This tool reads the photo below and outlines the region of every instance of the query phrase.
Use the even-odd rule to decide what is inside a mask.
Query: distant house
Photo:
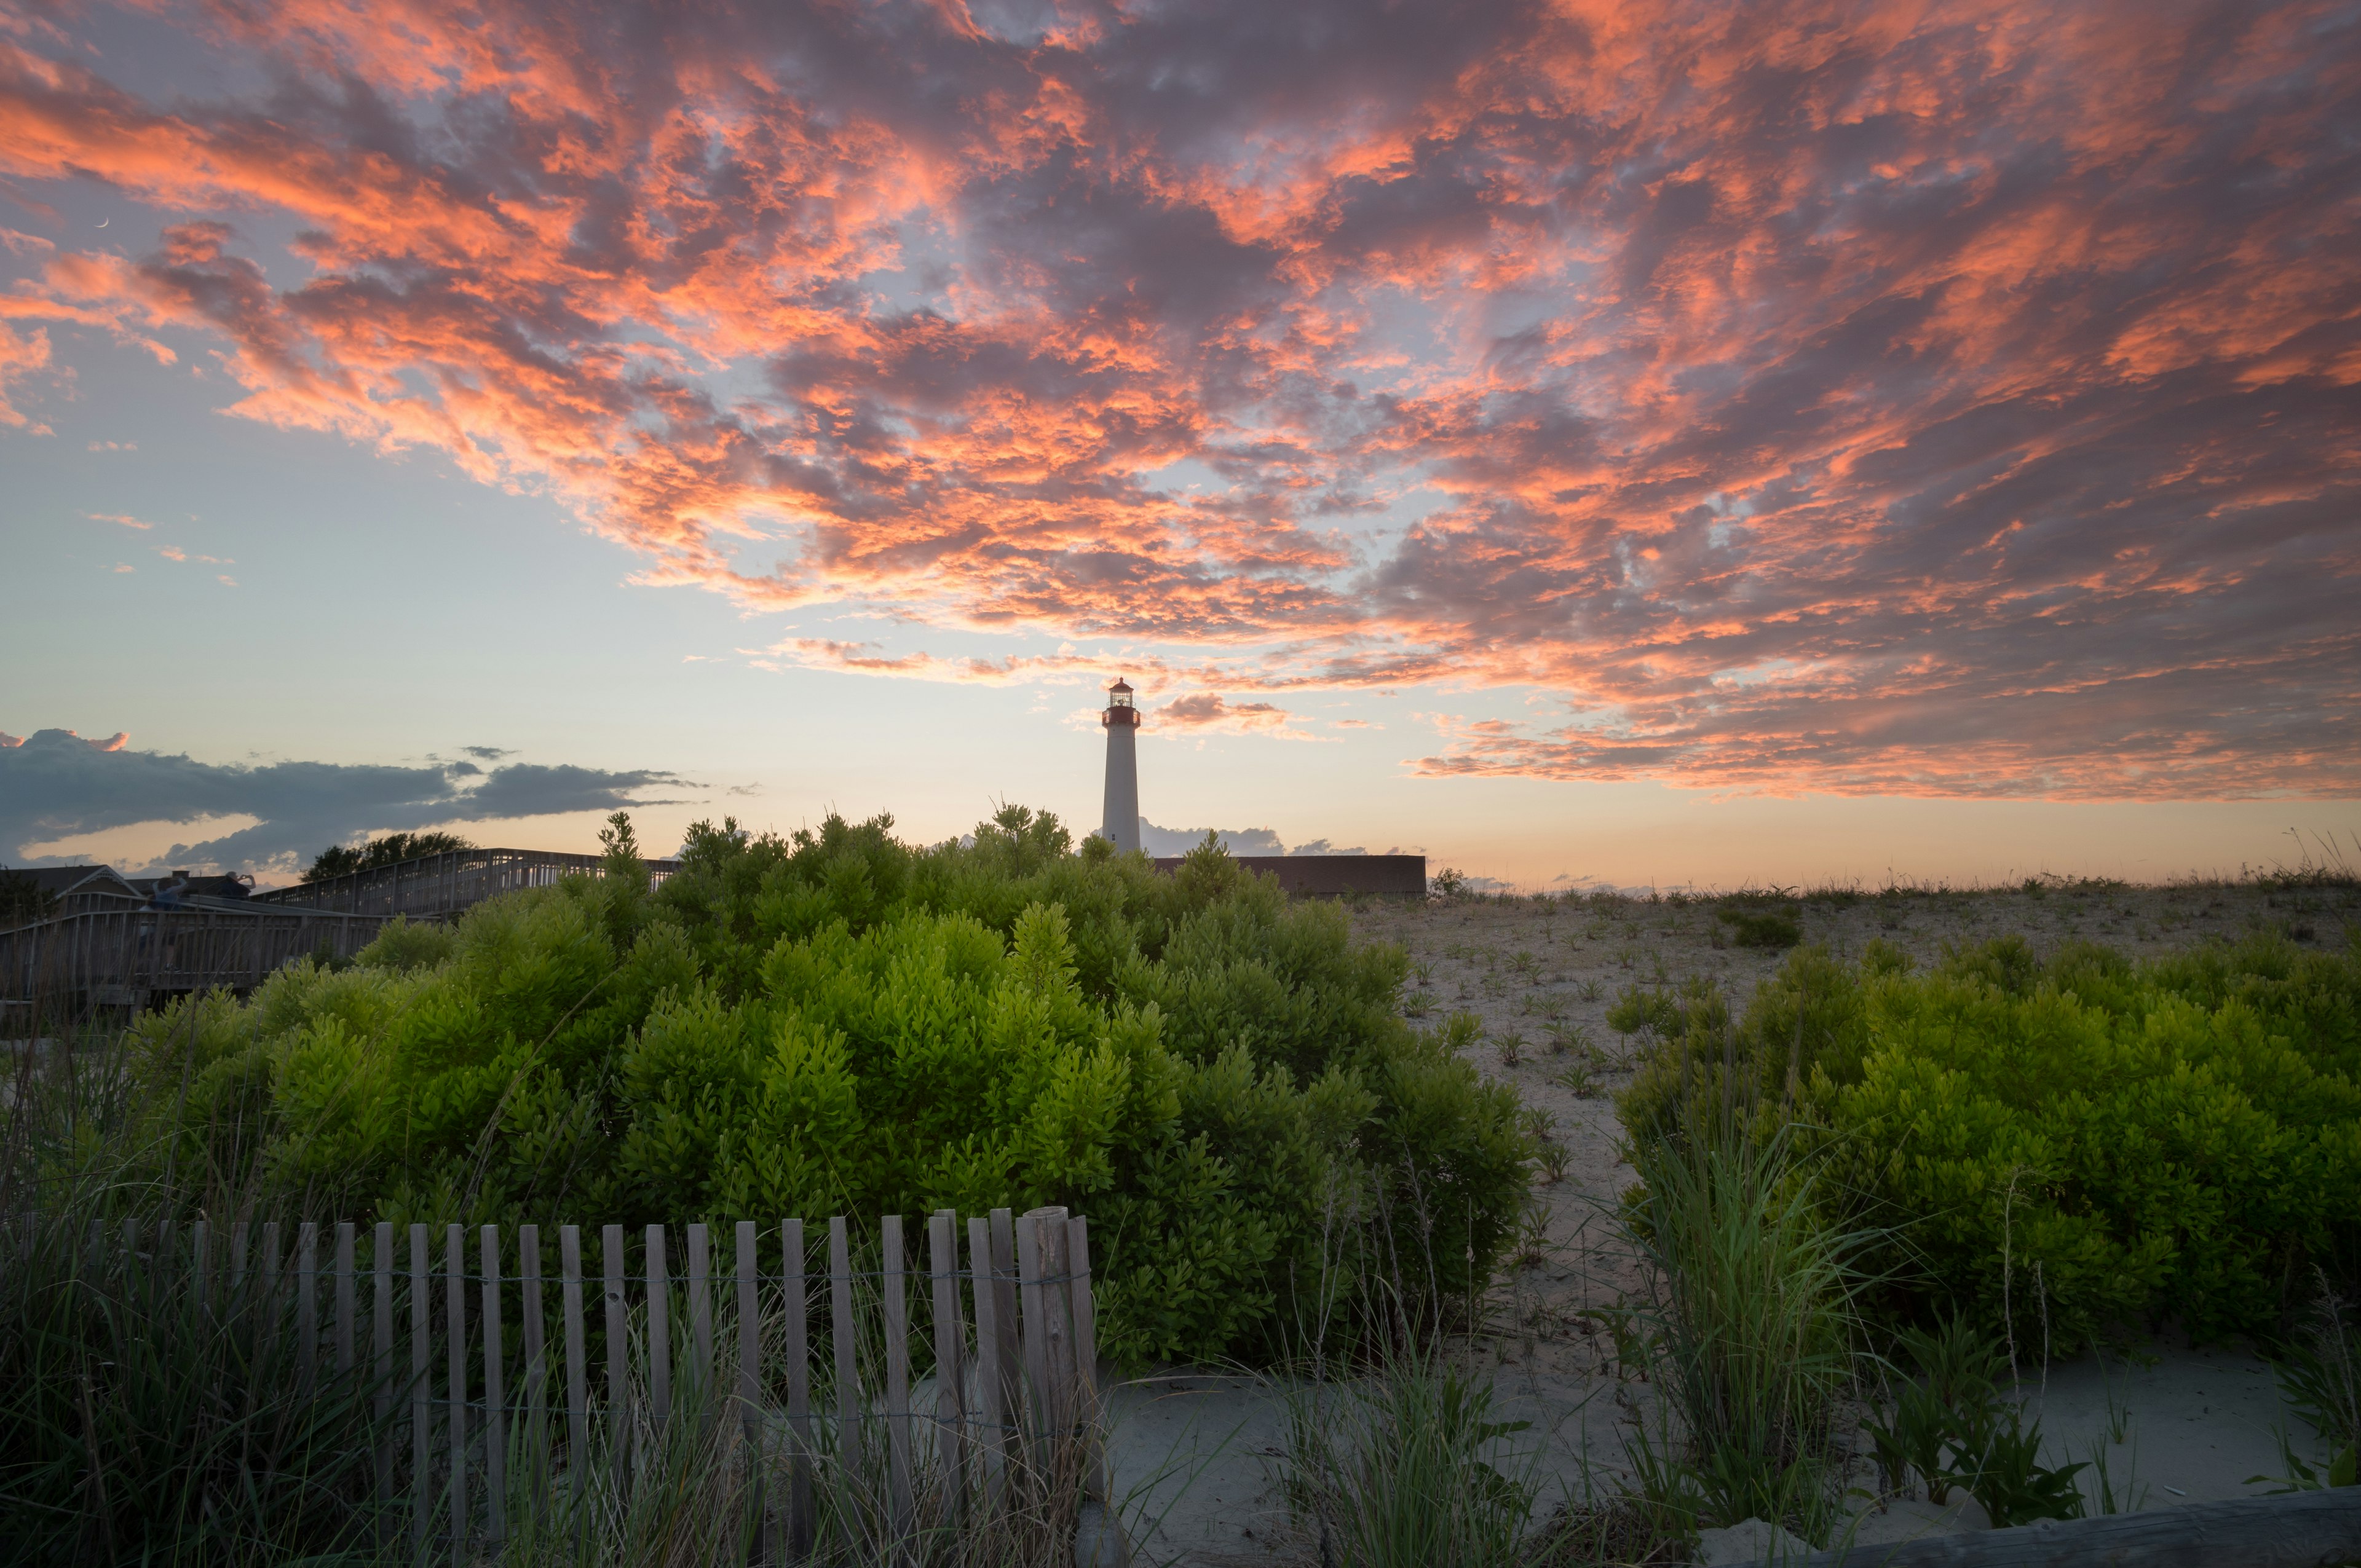
[[[82,865],[29,868],[14,872],[12,875],[44,890],[57,900],[53,914],[62,916],[95,910],[125,907],[127,902],[145,902],[149,895],[147,888],[137,886],[107,865]]]

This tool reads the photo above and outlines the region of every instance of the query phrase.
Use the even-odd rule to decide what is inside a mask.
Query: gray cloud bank
[[[646,796],[646,791],[694,787],[672,773],[653,770],[608,771],[568,765],[508,764],[488,770],[465,761],[411,767],[287,762],[251,767],[201,762],[186,755],[128,750],[120,736],[108,742],[85,740],[71,730],[49,729],[0,745],[0,856],[15,865],[63,863],[73,857],[27,857],[25,846],[143,823],[189,823],[229,815],[260,817],[255,825],[218,838],[174,846],[156,862],[193,869],[280,870],[306,861],[323,848],[367,833],[413,829],[430,826],[677,803]]]

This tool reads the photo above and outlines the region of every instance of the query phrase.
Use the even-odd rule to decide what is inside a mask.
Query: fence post
[[[335,1269],[336,1332],[335,1337],[335,1367],[341,1385],[350,1393],[350,1380],[355,1369],[354,1320],[357,1307],[355,1283],[356,1227],[349,1222],[339,1222],[336,1228]]]
[[[299,1223],[295,1275],[297,1286],[297,1326],[300,1386],[307,1395],[315,1386],[315,1367],[317,1345],[317,1223],[308,1221]]]
[[[499,1228],[489,1224],[479,1227],[479,1247],[483,1275],[482,1306],[485,1382],[485,1473],[489,1541],[496,1545],[505,1541],[505,1443],[503,1357]]]
[[[736,1385],[741,1446],[746,1455],[754,1532],[749,1561],[756,1564],[767,1563],[769,1553],[768,1517],[763,1485],[763,1457],[760,1437],[760,1388],[761,1326],[758,1287],[757,1227],[753,1222],[741,1221],[735,1223],[737,1327]]]
[[[445,1300],[448,1340],[446,1361],[449,1392],[447,1428],[451,1455],[449,1494],[454,1568],[465,1568],[470,1519],[466,1447],[467,1377],[465,1343],[466,1290],[464,1227],[455,1223],[446,1225],[445,1268]]]
[[[904,1561],[915,1523],[911,1479],[912,1442],[908,1365],[907,1278],[905,1264],[901,1215],[883,1216],[881,1293],[885,1359],[889,1496],[895,1534],[896,1561]]]
[[[1087,1218],[1074,1215],[1069,1222],[1070,1309],[1073,1326],[1072,1343],[1079,1416],[1082,1427],[1085,1497],[1102,1502],[1109,1501],[1102,1438],[1103,1425],[1097,1376],[1094,1299]]]
[[[431,1508],[431,1342],[428,1230],[423,1223],[410,1226],[412,1277],[410,1305],[412,1360],[412,1391],[413,1530],[413,1555],[423,1559],[430,1541]]]
[[[588,1463],[587,1372],[580,1227],[572,1225],[560,1226],[563,1331],[566,1339],[568,1431],[568,1477],[580,1475]]]
[[[991,1460],[997,1455],[1002,1486],[1008,1475],[1007,1415],[1003,1395],[1003,1365],[991,1222],[983,1216],[969,1220],[970,1255],[976,1330],[978,1426],[980,1441],[977,1467],[981,1491],[992,1486]]]
[[[629,1406],[626,1357],[628,1353],[623,1231],[621,1225],[606,1225],[601,1231],[605,1288],[609,1438],[613,1453],[612,1462],[620,1486],[627,1476],[627,1448],[630,1433]]]
[[[671,1413],[671,1345],[668,1322],[669,1286],[664,1226],[652,1223],[646,1227],[645,1265],[646,1268],[647,1330],[652,1421],[661,1441]]]
[[[839,1420],[839,1473],[847,1477],[856,1475],[860,1448],[858,1375],[853,1318],[852,1286],[846,1219],[838,1215],[829,1221],[829,1251],[832,1332],[834,1344]]]
[[[527,1223],[520,1226],[519,1240],[522,1348],[524,1362],[524,1406],[527,1422],[526,1442],[533,1457],[533,1486],[536,1499],[545,1491],[550,1475],[547,1420],[547,1359],[544,1321],[543,1265],[538,1224]]]
[[[1030,1462],[1047,1471],[1055,1423],[1050,1350],[1044,1304],[1042,1225],[1038,1212],[1029,1212],[1016,1221],[1016,1234],[1023,1321],[1022,1351],[1027,1392],[1025,1432]]]
[[[788,1556],[798,1561],[809,1552],[813,1536],[812,1478],[812,1427],[809,1405],[809,1351],[807,1323],[807,1258],[803,1223],[798,1219],[782,1221],[783,1286],[783,1331],[786,1345],[788,1382],[788,1420],[791,1442],[789,1503],[786,1539]]]
[[[945,1208],[929,1219],[928,1236],[936,1364],[938,1445],[953,1506],[953,1522],[964,1519],[968,1510],[964,1420],[964,1327],[960,1310],[955,1212]]]
[[[1019,1309],[1019,1275],[1012,1210],[1000,1208],[991,1211],[991,1259],[1003,1439],[1003,1471],[1021,1452],[1020,1442],[1024,1409],[1024,1363],[1021,1352]]]
[[[393,1227],[390,1223],[379,1223],[374,1227],[372,1261],[375,1274],[374,1308],[371,1327],[374,1375],[374,1409],[380,1439],[377,1457],[377,1496],[380,1509],[379,1544],[390,1545],[394,1451],[391,1428],[393,1405],[393,1299],[394,1255]]]
[[[709,1234],[707,1224],[697,1223],[687,1226],[687,1277],[693,1367],[685,1384],[708,1420],[719,1405],[719,1387],[716,1375],[711,1310]]]

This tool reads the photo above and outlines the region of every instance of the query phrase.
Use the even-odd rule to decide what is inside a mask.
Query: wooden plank
[[[1046,1470],[1048,1440],[1053,1428],[1050,1406],[1051,1383],[1043,1301],[1041,1226],[1037,1213],[1030,1212],[1017,1218],[1015,1226],[1023,1329],[1021,1348],[1025,1379],[1022,1428],[1028,1462]]]
[[[526,1446],[533,1459],[533,1491],[537,1497],[545,1487],[550,1475],[547,1396],[548,1366],[544,1331],[542,1252],[538,1224],[527,1223],[519,1229],[519,1260],[521,1288],[521,1326],[524,1368],[524,1409],[526,1415]]]
[[[908,1356],[907,1285],[901,1215],[883,1216],[881,1285],[885,1359],[885,1398],[888,1447],[888,1491],[898,1559],[914,1530],[915,1516],[911,1476],[912,1443]]]
[[[736,1247],[735,1300],[737,1329],[735,1394],[741,1442],[745,1451],[754,1534],[750,1545],[749,1563],[759,1566],[769,1560],[768,1508],[763,1497],[764,1466],[760,1437],[761,1328],[756,1225],[753,1222],[737,1221],[734,1233]]]
[[[969,1220],[970,1261],[976,1330],[977,1364],[976,1398],[980,1443],[977,1464],[979,1484],[989,1483],[991,1463],[996,1458],[1005,1485],[1008,1454],[1007,1409],[1004,1398],[1002,1350],[990,1221],[981,1216]]]
[[[697,1222],[687,1226],[687,1276],[692,1365],[684,1383],[694,1407],[709,1416],[717,1401],[718,1386],[715,1380],[709,1272],[709,1233],[707,1225]]]
[[[590,1462],[588,1434],[588,1413],[580,1228],[575,1225],[560,1226],[562,1316],[566,1345],[568,1431],[568,1474],[573,1476],[585,1473]]]
[[[1898,1543],[1840,1547],[1790,1560],[1799,1568],[2081,1568],[2092,1563],[2118,1568],[2324,1568],[2361,1558],[2361,1487],[2348,1487],[2182,1505],[2143,1512],[2060,1520]]]
[[[782,1222],[783,1291],[782,1335],[786,1348],[788,1391],[787,1411],[791,1450],[786,1548],[790,1559],[799,1560],[809,1554],[814,1532],[812,1488],[812,1425],[809,1397],[809,1349],[807,1308],[807,1257],[803,1224],[799,1219]]]
[[[314,1387],[318,1336],[317,1302],[318,1223],[307,1221],[299,1224],[295,1267],[299,1376],[299,1387],[308,1393]]]
[[[377,1458],[377,1498],[381,1507],[390,1511],[385,1519],[390,1529],[394,1451],[391,1437],[394,1386],[393,1334],[394,1327],[393,1288],[395,1274],[394,1228],[390,1223],[379,1223],[374,1228],[372,1258],[375,1277],[374,1308],[371,1320],[374,1414],[381,1438]],[[381,1538],[379,1545],[390,1545]]]
[[[1002,1430],[1004,1436],[1003,1463],[1005,1466],[1016,1451],[1024,1413],[1023,1376],[1018,1305],[1018,1274],[1012,1210],[1002,1208],[991,1211],[992,1272]]]
[[[430,1540],[432,1499],[431,1473],[431,1338],[428,1231],[424,1223],[413,1223],[410,1230],[411,1255],[412,1396],[413,1529],[412,1555],[423,1558]]]
[[[192,1272],[203,1311],[209,1318],[213,1316],[214,1302],[209,1262],[210,1226],[207,1221],[199,1218],[192,1224]]]
[[[757,1254],[757,1228],[754,1222],[741,1221],[735,1225],[736,1260],[736,1300],[738,1336],[736,1389],[741,1414],[750,1439],[753,1434],[759,1412],[761,1353],[761,1325]]]
[[[355,1368],[356,1264],[356,1226],[350,1222],[339,1222],[336,1226],[335,1269],[335,1369],[340,1381],[348,1390]]]
[[[276,1220],[266,1222],[261,1227],[261,1248],[257,1277],[258,1280],[253,1298],[260,1337],[265,1345],[275,1348],[279,1317],[281,1305],[280,1272],[280,1224]]]
[[[668,1320],[669,1282],[664,1226],[659,1223],[646,1226],[647,1347],[652,1421],[660,1436],[668,1422],[671,1408],[671,1348]]]
[[[466,1348],[466,1266],[464,1226],[456,1223],[446,1224],[445,1251],[445,1310],[448,1409],[446,1423],[450,1458],[448,1505],[454,1568],[465,1568],[471,1519],[467,1453],[467,1398],[468,1385]]]
[[[233,1299],[238,1297],[245,1286],[250,1245],[250,1222],[242,1219],[232,1222],[229,1234],[230,1249],[229,1261],[229,1293]]]
[[[829,1221],[829,1270],[839,1429],[838,1464],[847,1477],[857,1475],[861,1446],[859,1396],[852,1285],[846,1218],[838,1215]]]
[[[1102,1502],[1108,1501],[1108,1481],[1104,1464],[1103,1411],[1098,1383],[1094,1302],[1087,1218],[1074,1215],[1068,1222],[1069,1310],[1072,1324],[1072,1345],[1077,1415],[1085,1449],[1083,1455],[1085,1497]]]
[[[1045,1409],[1052,1453],[1071,1442],[1077,1423],[1076,1374],[1070,1309],[1069,1212],[1061,1205],[1032,1210],[1040,1255],[1043,1313],[1044,1361],[1049,1374]],[[1062,1465],[1053,1465],[1051,1474],[1067,1474]]]
[[[611,1462],[620,1479],[626,1463],[631,1423],[627,1368],[628,1345],[623,1227],[612,1224],[602,1227],[602,1258],[605,1278],[605,1322],[607,1341],[608,1402],[607,1410]]]
[[[937,1442],[956,1520],[964,1517],[968,1507],[964,1396],[964,1354],[965,1327],[960,1305],[958,1251],[955,1212],[946,1208],[929,1217],[928,1236],[937,1389],[936,1406]]]
[[[505,1404],[499,1227],[487,1224],[479,1229],[485,1402],[484,1439],[488,1541],[496,1544],[506,1541]]]

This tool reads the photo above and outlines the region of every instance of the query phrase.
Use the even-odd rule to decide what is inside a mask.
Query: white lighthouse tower
[[[1140,849],[1136,737],[1141,716],[1133,705],[1133,688],[1119,678],[1109,691],[1109,703],[1102,717],[1107,733],[1103,833],[1120,852],[1132,852]]]

